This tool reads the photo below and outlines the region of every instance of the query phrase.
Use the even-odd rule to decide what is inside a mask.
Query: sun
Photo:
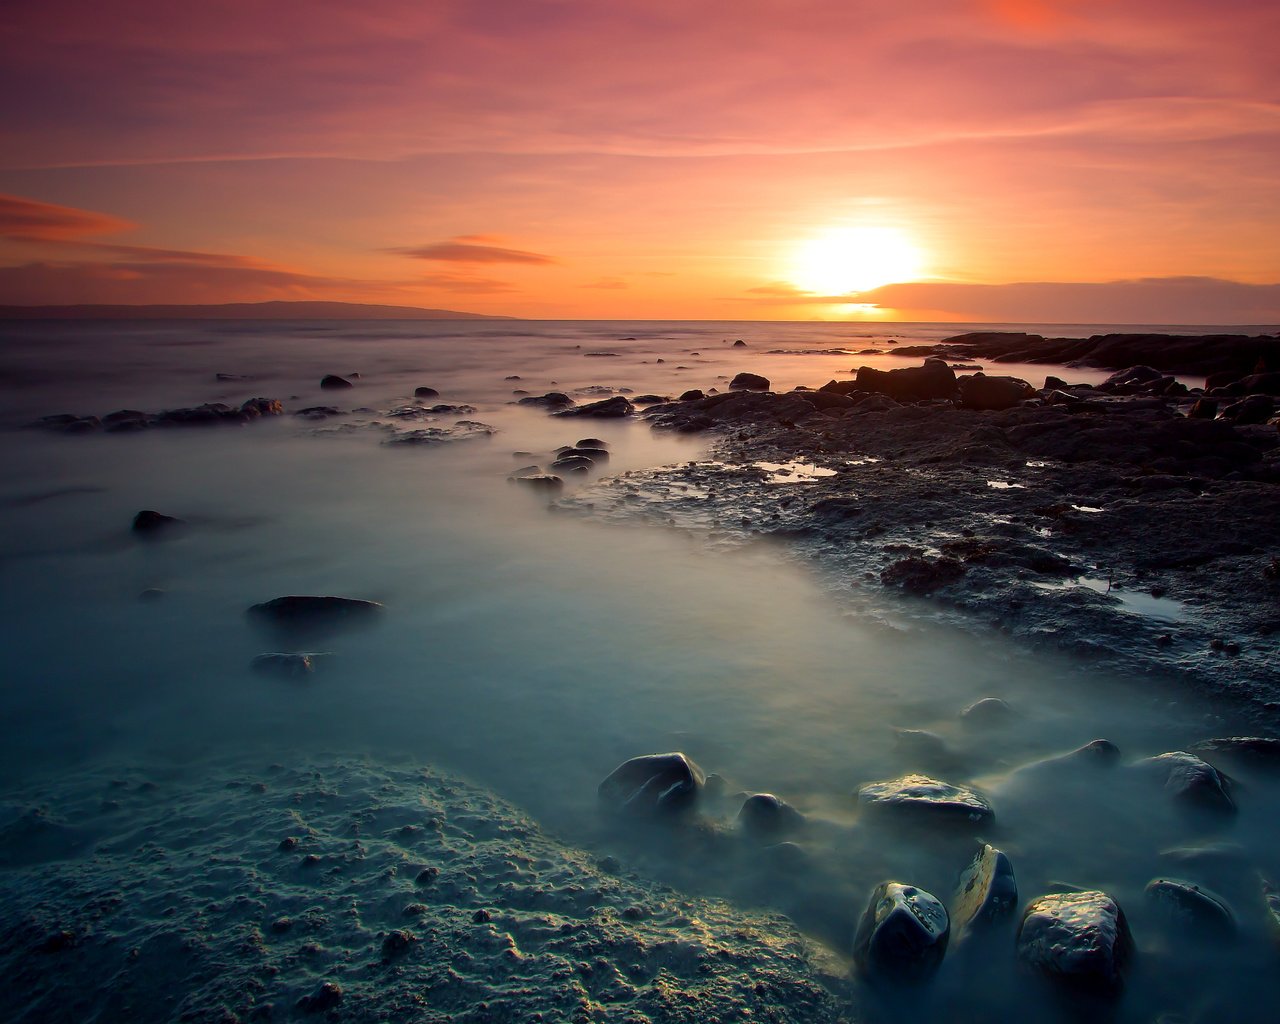
[[[921,276],[925,263],[924,254],[905,230],[893,227],[865,226],[828,230],[799,244],[791,256],[789,278],[795,286],[805,291],[823,295],[844,295],[868,290],[887,284],[914,280]]]

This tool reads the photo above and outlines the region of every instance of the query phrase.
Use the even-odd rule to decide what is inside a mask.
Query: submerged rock
[[[314,672],[314,664],[310,655],[299,653],[264,653],[254,657],[249,665],[254,672],[289,678],[301,678]]]
[[[160,513],[154,510],[142,510],[137,513],[133,519],[131,528],[134,533],[149,535],[155,535],[168,532],[184,524],[186,520]]]
[[[1191,882],[1178,879],[1158,878],[1149,882],[1144,891],[1180,929],[1192,932],[1205,939],[1225,939],[1233,937],[1236,932],[1235,919],[1224,900]]]
[[[706,776],[700,767],[681,751],[635,757],[618,766],[598,787],[598,796],[603,806],[616,813],[639,815],[676,812],[687,808],[696,800],[706,781]]]
[[[920,774],[909,774],[896,779],[865,785],[858,790],[858,801],[866,808],[916,819],[977,824],[987,823],[994,819],[994,811],[986,799],[970,788],[948,784]]]
[[[1117,902],[1104,892],[1084,891],[1041,896],[1026,908],[1017,935],[1017,956],[1023,964],[1053,980],[1072,987],[1105,993],[1116,993],[1122,986],[1124,972],[1133,955],[1134,943],[1124,914]]]
[[[1164,788],[1177,799],[1191,806],[1222,813],[1235,813],[1236,805],[1230,793],[1230,779],[1199,757],[1186,751],[1172,751],[1140,761],[1134,766],[1164,779]]]
[[[250,419],[262,417],[277,416],[283,415],[283,404],[277,399],[257,397],[245,401],[240,407],[240,412]]]
[[[535,491],[552,492],[557,492],[563,488],[564,482],[562,478],[553,474],[536,472],[532,473],[522,473],[508,477],[509,481],[523,485]]]
[[[789,804],[772,794],[759,793],[748,796],[742,805],[737,818],[738,825],[751,838],[775,843],[783,837],[794,832],[805,824],[804,816]]]
[[[995,697],[985,697],[969,705],[960,712],[960,718],[966,725],[984,727],[993,726],[1006,722],[1013,717],[1013,709],[1005,700]]]
[[[739,372],[731,381],[729,387],[734,389],[768,391],[770,387],[769,379],[757,374],[746,372]]]
[[[870,976],[899,981],[921,981],[933,973],[940,964],[946,952],[950,931],[949,917],[943,904],[931,894],[917,887],[891,881],[882,883],[873,891],[854,934],[853,954],[861,969]]]
[[[1017,905],[1018,891],[1011,863],[1006,855],[988,844],[981,848],[970,865],[961,875],[952,906],[952,912],[957,932],[983,928],[1012,913]]]
[[[631,401],[620,395],[576,408],[563,410],[554,414],[563,417],[578,417],[619,418],[631,415],[635,411]]]
[[[583,446],[581,442],[574,448],[569,450],[567,454],[578,457],[584,458],[596,463],[601,463],[608,462],[611,454],[603,448]]]

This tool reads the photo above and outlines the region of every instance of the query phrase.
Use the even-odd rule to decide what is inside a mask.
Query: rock
[[[146,602],[151,603],[164,599],[166,595],[166,591],[159,588],[146,588],[140,592],[138,596],[139,600]]]
[[[323,377],[319,384],[322,389],[348,389],[354,386],[350,380],[334,374],[330,374]]]
[[[1162,372],[1147,365],[1136,365],[1114,373],[1104,381],[1102,387],[1109,388],[1136,387],[1159,380],[1165,376]]]
[[[966,566],[959,560],[945,556],[933,560],[916,556],[908,556],[885,568],[880,575],[881,583],[885,586],[898,587],[909,593],[920,596],[929,594],[962,578],[967,572]]]
[[[384,610],[384,605],[375,601],[328,596],[294,596],[279,597],[270,601],[253,605],[248,610],[249,615],[278,627],[328,627],[371,620]]]
[[[223,423],[240,424],[248,421],[249,416],[222,403],[207,403],[196,407],[174,409],[161,412],[152,417],[152,425],[161,427],[174,426],[208,426]]]
[[[289,678],[299,678],[313,673],[314,664],[310,655],[299,653],[266,653],[255,656],[249,666],[255,672]]]
[[[1179,929],[1191,932],[1204,939],[1215,940],[1229,939],[1237,933],[1234,916],[1221,898],[1190,882],[1178,879],[1158,878],[1148,883],[1144,892]]]
[[[752,839],[776,843],[785,836],[801,828],[805,822],[804,816],[789,804],[772,794],[760,793],[749,795],[742,805],[737,818],[737,824]]]
[[[562,478],[553,474],[537,473],[512,476],[507,479],[536,491],[557,492],[563,488],[564,482]]]
[[[770,387],[770,381],[762,376],[747,372],[740,372],[731,381],[729,387],[733,389],[767,391]]]
[[[1084,745],[1066,753],[1042,759],[1020,767],[1015,771],[1016,775],[1074,768],[1107,768],[1115,766],[1120,758],[1120,749],[1112,742],[1105,739],[1096,739]]]
[[[956,893],[953,899],[952,910],[957,932],[962,933],[967,929],[981,929],[1012,913],[1018,901],[1018,891],[1011,863],[1005,854],[989,845],[983,845],[972,862],[961,875]]]
[[[635,396],[629,400],[634,404],[647,406],[658,405],[670,402],[671,398],[668,396],[661,396],[653,394],[646,394],[644,395]]]
[[[561,409],[575,405],[574,400],[564,393],[550,392],[540,396],[530,396],[519,399],[517,404],[529,406],[536,406],[551,409]]]
[[[1280,739],[1252,736],[1233,736],[1213,738],[1195,743],[1190,748],[1191,752],[1226,758],[1249,767],[1280,770]]]
[[[427,398],[438,397],[440,393],[437,389],[427,386],[417,386],[414,391],[414,396],[420,398]]]
[[[1010,376],[987,376],[981,372],[959,379],[958,383],[961,405],[965,408],[976,410],[1002,410],[1011,408],[1034,395],[1034,389],[1026,381]]]
[[[584,458],[596,463],[604,463],[609,461],[610,455],[608,451],[602,448],[590,447],[584,447],[579,442],[579,446],[570,450],[571,456]]]
[[[873,977],[881,977],[895,981],[923,981],[936,970],[945,955],[950,932],[947,910],[938,899],[923,889],[891,881],[882,883],[873,891],[854,934],[853,955],[863,972]]]
[[[335,1008],[341,1003],[343,996],[343,989],[336,982],[325,982],[313,993],[302,997],[297,1001],[296,1008],[305,1013],[322,1013]]]
[[[919,820],[973,824],[986,824],[994,820],[994,811],[986,799],[970,788],[951,785],[920,774],[908,774],[897,779],[868,784],[858,790],[858,801],[865,808]]]
[[[624,397],[619,395],[576,408],[568,409],[555,413],[556,416],[567,417],[621,418],[633,414],[635,408],[630,401]]]
[[[951,398],[955,394],[957,383],[955,373],[943,359],[929,358],[919,367],[908,367],[885,371],[864,366],[858,368],[855,384],[858,390],[886,395],[898,402],[909,402]]]
[[[1212,420],[1218,415],[1219,404],[1217,400],[1208,398],[1200,398],[1195,401],[1187,413],[1188,418]]]
[[[1265,424],[1275,414],[1276,408],[1275,400],[1270,395],[1250,395],[1239,402],[1228,406],[1220,412],[1221,419],[1229,420],[1238,425]]]
[[[1010,705],[1002,699],[995,697],[985,697],[969,705],[960,712],[960,718],[966,725],[984,727],[997,725],[1009,721],[1013,716],[1013,711]]]
[[[578,440],[574,447],[581,449],[608,449],[610,444],[599,438],[592,437]]]
[[[1268,929],[1274,941],[1280,945],[1280,891],[1264,880],[1262,884],[1263,896],[1263,908]]]
[[[269,416],[280,416],[284,412],[282,403],[277,399],[257,397],[245,401],[240,407],[240,412],[250,419]]]
[[[163,514],[153,510],[142,510],[137,513],[133,519],[131,528],[134,533],[149,535],[156,535],[168,532],[177,527],[185,524],[185,520]]]
[[[1099,890],[1041,896],[1026,908],[1017,935],[1017,955],[1021,963],[1055,981],[1074,988],[1114,994],[1123,986],[1123,975],[1134,952],[1134,944],[1124,913],[1114,899]]]
[[[594,462],[589,458],[577,456],[563,456],[554,461],[550,468],[557,473],[576,472],[588,472],[594,468]]]
[[[54,430],[66,433],[85,433],[101,429],[102,423],[98,417],[94,416],[81,417],[70,414],[55,414],[42,417],[33,423],[29,424],[30,427]]]
[[[388,933],[381,944],[381,951],[384,959],[389,960],[404,953],[414,943],[418,941],[417,936],[406,930],[397,929]]]
[[[496,428],[478,421],[459,419],[450,427],[435,426],[395,432],[383,439],[382,443],[388,445],[424,445],[431,446],[479,439],[491,436],[496,432]]]
[[[691,401],[700,400],[706,397],[705,393],[700,389],[689,389],[679,396],[679,401]]]
[[[1224,813],[1235,813],[1236,807],[1230,792],[1230,780],[1198,756],[1185,751],[1173,751],[1139,761],[1134,767],[1164,778],[1165,789],[1181,802],[1207,810]]]
[[[134,432],[146,429],[151,426],[151,419],[146,413],[136,410],[116,410],[102,418],[102,427],[109,432]]]
[[[705,773],[689,758],[681,752],[637,756],[618,766],[598,787],[600,803],[613,812],[631,815],[665,814],[684,810],[695,802],[705,782]]]
[[[314,406],[304,408],[296,411],[294,415],[310,420],[318,420],[333,416],[344,415],[339,408],[331,406]]]
[[[747,347],[747,343],[742,339],[738,339],[734,341],[732,348],[743,348]]]

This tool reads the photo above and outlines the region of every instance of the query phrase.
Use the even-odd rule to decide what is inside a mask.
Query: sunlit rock
[[[951,823],[982,824],[994,820],[994,811],[986,799],[974,790],[967,787],[953,785],[919,774],[909,774],[896,779],[864,785],[858,792],[858,802],[867,809],[910,819]]]
[[[957,933],[984,928],[1012,913],[1016,908],[1018,892],[1011,862],[1005,853],[985,844],[961,875],[952,904],[952,915]]]
[[[618,766],[599,786],[598,795],[603,806],[616,813],[639,815],[677,812],[690,806],[697,798],[705,783],[706,776],[700,767],[682,752],[637,756]]]
[[[1106,993],[1116,993],[1122,986],[1124,973],[1133,955],[1134,943],[1124,914],[1117,902],[1104,892],[1084,891],[1042,896],[1026,907],[1017,936],[1017,956],[1023,964],[1051,979],[1071,987]]]
[[[748,796],[742,805],[737,818],[738,825],[750,838],[776,843],[785,836],[792,834],[804,825],[804,816],[789,804],[772,794],[760,793]]]
[[[870,976],[899,981],[922,981],[936,970],[945,955],[950,932],[949,918],[946,909],[936,897],[920,888],[892,881],[880,884],[873,892],[854,934],[853,955],[862,971]]]
[[[281,402],[277,399],[257,397],[245,401],[240,407],[240,412],[249,418],[256,418],[282,415],[284,410]]]
[[[1193,933],[1204,939],[1228,939],[1236,934],[1236,926],[1234,916],[1222,898],[1189,881],[1169,878],[1156,878],[1149,883],[1144,890],[1147,896],[1179,930]]]

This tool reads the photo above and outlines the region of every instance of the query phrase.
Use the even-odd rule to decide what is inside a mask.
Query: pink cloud
[[[394,248],[387,251],[421,260],[477,264],[507,263],[512,264],[554,264],[556,260],[544,254],[488,245],[476,244],[469,240],[482,236],[461,236],[448,242],[436,243],[418,247]]]
[[[78,241],[84,237],[130,230],[136,226],[129,222],[106,214],[64,206],[12,195],[0,195],[0,237],[13,241],[28,242],[63,242]]]

